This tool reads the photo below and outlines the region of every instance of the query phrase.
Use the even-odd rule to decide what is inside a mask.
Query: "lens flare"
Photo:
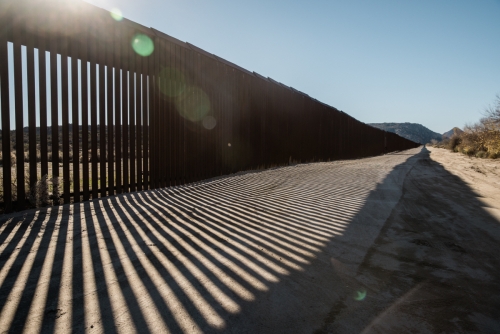
[[[175,97],[179,96],[183,94],[186,88],[186,83],[185,78],[182,72],[174,68],[164,68],[160,71],[159,78],[160,76],[159,85],[160,90],[166,97]]]
[[[207,116],[203,118],[202,124],[205,129],[211,130],[215,127],[217,123],[215,118],[212,116]]]
[[[193,122],[199,121],[203,120],[210,110],[210,101],[208,95],[204,91],[197,87],[191,86],[185,88],[183,93],[175,99],[175,103],[177,110],[181,116]]]
[[[355,300],[360,301],[364,300],[365,299],[367,294],[366,290],[356,291],[356,296],[354,298]]]
[[[117,8],[113,8],[110,13],[111,17],[115,20],[117,21],[121,21],[123,18],[123,16],[121,10]]]
[[[150,37],[147,36],[143,34],[137,34],[132,38],[131,43],[131,45],[134,51],[141,56],[146,57],[152,54],[154,50],[154,44]]]

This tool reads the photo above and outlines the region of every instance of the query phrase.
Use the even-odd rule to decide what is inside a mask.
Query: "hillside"
[[[412,123],[369,123],[368,125],[390,132],[398,134],[400,136],[418,143],[424,144],[429,143],[433,139],[440,141],[442,140],[442,135],[438,133],[434,132],[420,124]]]
[[[454,127],[454,128],[442,134],[443,139],[445,138],[449,138],[455,133],[459,134],[463,132],[460,128],[456,127]]]

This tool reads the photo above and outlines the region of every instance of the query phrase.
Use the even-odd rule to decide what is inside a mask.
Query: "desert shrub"
[[[485,158],[490,156],[495,156],[500,150],[500,125],[488,118],[484,118],[475,124],[466,126],[463,133],[460,136],[461,142],[458,146],[460,151],[468,155],[475,155],[478,157]]]
[[[62,193],[61,189],[62,190],[63,183],[59,177],[54,177],[50,179],[50,180],[52,187],[52,195],[49,197],[53,200],[53,204],[56,205],[60,204],[60,198]]]
[[[446,144],[446,148],[447,148],[454,152],[457,152],[457,146],[460,145],[461,141],[462,141],[460,135],[457,134],[453,134],[449,139]]]
[[[475,156],[479,158],[490,158],[495,159],[500,157],[500,95],[497,95],[496,105],[487,109],[484,117],[474,124],[465,125],[463,132],[459,132],[454,130],[454,134],[449,138],[445,138],[439,143],[433,146],[449,149],[454,152],[460,152],[469,156]]]
[[[489,119],[492,122],[498,124],[496,125],[500,125],[500,94],[496,94],[496,99],[493,106],[490,105],[486,110],[485,114],[485,118]]]
[[[34,198],[32,197],[33,189],[30,188],[30,173],[29,168],[25,168],[24,175],[24,183],[25,193],[27,198],[30,203],[34,203]]]
[[[10,155],[10,165],[11,167],[16,165],[16,156],[14,152],[11,152]],[[5,164],[3,163],[8,163],[8,161],[4,161],[3,156],[3,154],[1,150],[0,153],[0,166],[2,166]]]
[[[479,158],[486,158],[488,157],[488,153],[484,151],[480,151],[476,152],[475,156]]]
[[[16,201],[17,199],[17,177],[14,173],[14,175],[12,175],[11,193],[11,197],[12,201]]]
[[[62,194],[62,188],[63,184],[60,177],[54,177],[49,179],[47,175],[42,176],[31,188],[30,185],[30,176],[29,169],[25,168],[24,186],[25,188],[26,199],[31,206],[37,208],[51,205],[57,205],[61,204],[60,198]],[[12,176],[11,198],[13,202],[18,200],[17,186],[19,181],[15,172]],[[0,189],[0,195],[4,197],[3,189]]]
[[[476,151],[474,147],[466,146],[465,147],[461,147],[459,151],[460,152],[470,157],[470,156],[474,156],[476,153]]]
[[[49,183],[47,175],[44,175],[41,179],[37,181],[35,185],[32,188],[29,193],[29,200],[31,204],[37,208],[47,206],[49,203],[50,196],[49,195]]]

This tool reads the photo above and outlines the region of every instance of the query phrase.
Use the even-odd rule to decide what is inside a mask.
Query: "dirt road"
[[[20,332],[189,332],[271,333],[442,332],[499,332],[500,325],[500,214],[499,188],[493,185],[499,179],[471,169],[463,173],[460,164],[470,163],[457,155],[435,149],[420,148],[367,159],[298,165],[216,179],[188,186],[130,194],[80,204],[0,217],[0,331]],[[494,174],[498,167],[493,166],[484,173]]]

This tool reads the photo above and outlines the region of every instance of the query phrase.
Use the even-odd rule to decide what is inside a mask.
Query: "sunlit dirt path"
[[[414,236],[403,235],[408,218],[406,210],[413,210],[412,219],[429,212],[418,189],[409,190],[425,170],[436,178],[447,171],[431,164],[427,149],[418,149],[365,159],[298,165],[257,172],[249,172],[179,187],[129,194],[82,203],[0,217],[0,331],[35,333],[40,332],[246,332],[350,332],[409,329],[434,331],[433,317],[425,318],[425,300],[419,300],[416,308],[402,314],[399,305],[423,294],[436,284],[453,287],[453,279],[463,276],[462,284],[483,274],[488,278],[498,278],[499,261],[487,256],[482,266],[466,262],[468,268],[456,268],[455,261],[475,253],[454,240],[468,231],[449,233],[439,263],[426,269],[426,242],[431,250],[441,249],[440,243],[431,239],[433,226],[428,224]],[[478,229],[490,235],[489,242],[500,244],[499,222],[478,207]],[[465,326],[444,328],[482,330],[476,325],[479,320],[489,319],[491,327],[498,324],[484,308],[475,316],[461,312]],[[479,300],[471,293],[461,301],[474,307]],[[455,300],[439,290],[443,305],[453,305]],[[462,194],[472,205],[473,191],[462,190]],[[455,210],[434,204],[441,215]],[[461,209],[470,216],[474,207]],[[452,326],[454,320],[445,318],[444,323]],[[437,181],[427,178],[429,188]],[[443,266],[444,273],[436,274]]]

